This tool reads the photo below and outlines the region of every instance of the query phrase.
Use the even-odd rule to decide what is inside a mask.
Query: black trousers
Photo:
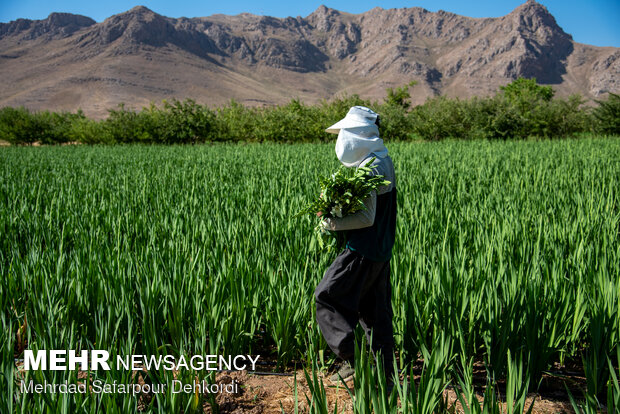
[[[328,345],[342,359],[353,362],[355,341],[354,331],[359,321],[363,328],[374,353],[381,351],[386,372],[393,372],[392,357],[394,344],[392,323],[393,315],[391,304],[390,262],[376,262],[346,248],[334,261],[315,290],[317,322]]]

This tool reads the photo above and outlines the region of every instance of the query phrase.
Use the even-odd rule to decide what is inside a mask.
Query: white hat
[[[350,109],[345,117],[333,125],[326,129],[326,132],[331,133],[338,134],[341,129],[357,128],[362,127],[367,127],[376,124],[378,114],[366,107],[360,106],[355,106]]]
[[[388,155],[388,151],[379,135],[379,131],[377,123],[378,118],[378,114],[368,108],[361,106],[354,106],[348,112],[345,118],[325,130],[329,133],[337,133],[338,137],[335,147],[336,154],[340,162],[347,167],[357,167],[366,159],[374,155],[380,158],[384,158]]]

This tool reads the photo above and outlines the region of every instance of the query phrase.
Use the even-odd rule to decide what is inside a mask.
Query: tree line
[[[333,140],[324,129],[343,117],[351,106],[362,105],[371,107],[381,115],[381,135],[392,140],[488,139],[563,138],[585,133],[620,135],[620,96],[611,92],[605,100],[596,101],[596,106],[587,106],[584,99],[578,95],[558,99],[550,86],[538,85],[535,79],[519,78],[498,90],[494,96],[463,99],[441,96],[428,99],[424,104],[413,107],[411,103],[411,90],[415,82],[396,88],[388,88],[383,102],[370,102],[354,94],[308,106],[295,98],[287,104],[269,107],[247,107],[234,100],[214,109],[190,99],[165,101],[158,105],[153,104],[140,110],[131,109],[122,104],[109,111],[107,118],[100,120],[89,119],[80,109],[75,113],[66,112],[32,111],[25,108],[3,107],[0,111],[0,139],[13,144],[58,144],[72,142],[92,144],[139,143],[160,143],[164,144],[218,142],[312,142]]]

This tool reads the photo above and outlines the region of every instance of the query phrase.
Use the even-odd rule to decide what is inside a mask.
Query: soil
[[[312,402],[310,390],[303,369],[289,370],[283,373],[270,372],[224,371],[217,374],[215,383],[224,385],[233,383],[237,384],[235,393],[221,392],[216,395],[217,411],[206,402],[203,405],[203,413],[259,414],[284,413],[308,413]],[[526,409],[534,402],[532,413],[537,414],[562,413],[574,413],[563,384],[568,386],[572,394],[579,399],[586,384],[582,373],[568,371],[563,367],[555,367],[555,373],[544,375],[538,393],[527,394]],[[341,383],[334,383],[328,377],[333,373],[318,374],[325,389],[330,413],[337,407],[337,413],[353,414],[353,403],[354,385],[352,379],[346,383],[347,388]],[[447,412],[453,414],[464,412],[457,396],[455,388],[449,387],[444,393],[444,399],[447,403]],[[474,384],[479,402],[483,401],[484,385],[484,372],[477,373],[474,369]],[[140,411],[149,405],[152,395],[142,394],[138,406]],[[145,382],[141,372],[135,372],[141,385]],[[19,374],[23,373],[23,361],[17,364]],[[418,382],[419,378],[414,367],[414,382]],[[77,378],[83,379],[88,375],[83,371]],[[501,392],[503,384],[499,383],[500,398],[504,398]],[[295,382],[297,386],[297,396],[295,392]]]
[[[304,413],[309,412],[310,393],[303,370],[296,370],[287,376],[275,375],[262,375],[252,374],[244,371],[220,373],[216,378],[218,382],[222,381],[227,382],[233,380],[239,383],[239,394],[220,393],[215,400],[219,405],[219,412],[236,414],[247,413],[255,414],[262,413],[294,413],[296,404],[299,412]],[[329,412],[333,412],[336,405],[338,413],[353,413],[353,402],[348,390],[341,385],[332,383],[328,375],[322,377],[328,401]],[[532,393],[527,396],[526,408],[534,402],[533,414],[561,413],[570,413],[575,412],[565,396],[559,399]],[[444,391],[444,397],[448,402],[448,413],[464,413],[458,400],[456,392],[451,388]],[[205,403],[204,413],[213,413],[212,408]],[[346,383],[353,394],[353,379]],[[295,380],[297,383],[298,393],[295,397]],[[482,401],[482,393],[477,396]]]

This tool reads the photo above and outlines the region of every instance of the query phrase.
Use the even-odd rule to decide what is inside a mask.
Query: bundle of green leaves
[[[366,209],[363,201],[370,196],[372,191],[376,191],[380,187],[391,184],[381,175],[373,174],[375,168],[371,166],[375,159],[373,156],[366,164],[372,167],[362,166],[353,169],[341,165],[330,177],[320,177],[319,182],[321,191],[320,195],[296,215],[308,214],[319,219],[319,223],[315,227],[321,249],[334,250],[343,248],[346,241],[344,233],[327,230],[323,224],[323,219],[342,218]]]

